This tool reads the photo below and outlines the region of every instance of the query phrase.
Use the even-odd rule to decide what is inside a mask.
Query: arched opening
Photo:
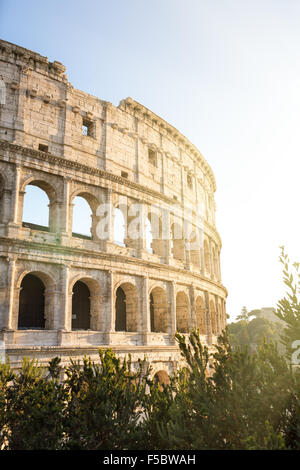
[[[126,233],[126,229],[125,218],[123,214],[123,213],[119,207],[115,207],[114,210],[113,216],[114,220],[114,243],[121,246],[125,246]]]
[[[217,325],[216,314],[216,310],[214,301],[211,300],[210,303],[210,309],[211,325],[212,333],[213,335],[217,335]]]
[[[205,305],[202,297],[198,296],[196,300],[196,327],[201,335],[205,335],[207,333],[206,328],[206,316]]]
[[[178,223],[173,223],[171,227],[171,254],[173,258],[181,261],[184,261],[185,257],[185,251],[184,242],[183,231],[182,226]]]
[[[25,275],[21,283],[21,287],[19,299],[18,329],[45,329],[45,286],[39,277],[31,273],[30,274]]]
[[[90,323],[91,317],[90,295],[90,291],[87,285],[83,282],[79,280],[74,284],[72,292],[72,330],[87,330],[91,327]]]
[[[50,222],[53,217],[50,217],[50,213],[49,209],[50,205],[50,199],[48,193],[47,193],[43,184],[36,182],[31,182],[26,187],[26,191],[24,195],[23,212],[22,225],[25,227],[30,228],[34,230],[47,231],[51,230],[50,226],[52,225]]]
[[[74,198],[73,203],[72,231],[72,236],[78,238],[85,238],[92,239],[92,218],[93,214],[90,206],[86,199],[81,195],[79,195]]]
[[[189,319],[190,315],[189,308],[189,303],[188,296],[183,292],[179,292],[176,297],[176,321],[177,331],[183,333],[188,333],[189,329]]]
[[[134,332],[138,331],[139,321],[138,296],[137,288],[133,284],[129,283],[125,283],[120,286],[116,289],[115,308],[115,330],[117,331]]]
[[[155,384],[156,384],[162,388],[163,385],[169,385],[170,383],[170,378],[168,374],[165,370],[161,370],[157,372],[156,372],[154,376],[154,380]]]
[[[155,332],[168,333],[168,305],[166,292],[160,287],[155,287],[150,294],[150,305],[151,327],[151,331]]]
[[[126,324],[127,326],[126,318],[126,297],[124,292],[122,288],[118,286],[116,293],[116,300],[115,304],[116,316],[116,321],[115,330],[118,331],[126,331]]]

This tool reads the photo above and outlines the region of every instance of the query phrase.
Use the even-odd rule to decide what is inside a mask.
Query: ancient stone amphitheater
[[[99,348],[112,348],[119,356],[132,355],[133,363],[145,355],[156,374],[172,374],[181,356],[174,338],[175,331],[186,333],[197,326],[203,342],[211,347],[226,324],[225,303],[227,292],[221,282],[220,265],[221,240],[216,230],[214,194],[216,187],[213,172],[197,148],[173,127],[144,106],[130,98],[125,99],[117,106],[76,89],[68,82],[63,65],[24,48],[0,40],[0,329],[0,341],[14,367],[18,367],[23,356],[35,357],[44,364],[58,354],[66,364],[70,358],[79,359],[85,354],[96,360]],[[32,185],[48,196],[49,204],[45,209],[49,214],[47,227],[23,218],[23,208]],[[77,197],[86,199],[91,215],[90,235],[77,233],[72,226]]]

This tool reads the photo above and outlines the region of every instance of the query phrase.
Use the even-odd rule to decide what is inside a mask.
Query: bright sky
[[[217,227],[223,242],[221,261],[223,283],[228,290],[227,310],[232,321],[245,304],[248,310],[275,305],[284,292],[279,261],[279,246],[283,244],[293,261],[300,261],[300,223],[298,215],[300,167],[299,163],[300,149],[300,2],[296,0],[88,0],[25,0],[0,0],[0,36],[4,39],[40,53],[52,60],[61,61],[67,68],[68,79],[76,87],[117,105],[121,99],[131,96],[173,125],[197,146],[211,166],[216,176]]]

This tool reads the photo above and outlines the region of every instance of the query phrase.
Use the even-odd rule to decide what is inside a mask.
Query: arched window
[[[161,370],[157,372],[156,373],[154,376],[154,381],[162,390],[162,386],[170,384],[170,380],[169,376],[167,372],[163,370]]]
[[[83,196],[76,196],[73,201],[73,215],[72,236],[77,237],[91,238],[92,236],[91,232],[92,218],[92,212],[91,208],[89,204]]]
[[[49,214],[49,198],[46,192],[38,186],[33,183],[31,183],[26,186],[26,192],[24,197],[23,214],[23,226],[38,230],[48,231],[50,219]]]
[[[125,224],[125,219],[123,213],[119,208],[115,208],[114,211],[114,243],[119,244],[117,245],[125,246],[125,239],[126,235]]]
[[[168,333],[168,304],[166,292],[160,287],[155,287],[150,294],[150,305],[151,327],[151,332],[157,332]]]
[[[116,294],[115,311],[116,309],[116,319],[115,330],[118,331],[126,331],[126,297],[124,292],[122,288],[118,287]]]
[[[138,292],[136,287],[132,283],[126,282],[119,286],[116,291],[115,308],[115,330],[118,331],[137,332],[139,323]]]
[[[77,281],[73,286],[72,297],[72,330],[85,330],[90,329],[90,291],[88,287],[85,283],[81,281]]]
[[[45,329],[45,300],[44,296],[45,292],[45,287],[43,282],[34,274],[27,274],[22,280],[19,301],[18,329]]]

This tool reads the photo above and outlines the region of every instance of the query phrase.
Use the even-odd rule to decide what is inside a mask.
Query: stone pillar
[[[68,265],[64,265],[62,275],[62,307],[60,319],[60,329],[67,331],[71,331],[72,327],[72,294],[69,293],[69,286],[70,268]]]
[[[170,211],[167,209],[162,209],[162,232],[161,236],[164,241],[165,253],[165,264],[169,264],[169,262],[171,255],[171,241],[170,237],[171,237],[170,216]]]
[[[17,112],[14,123],[14,137],[13,143],[19,145],[24,145],[24,141],[25,123],[24,115],[26,106],[26,97],[28,77],[30,70],[27,66],[21,66],[20,69],[20,78],[18,90],[18,97]]]
[[[151,333],[151,326],[150,309],[149,288],[149,281],[148,276],[144,276],[143,278],[142,299],[142,322],[143,344],[145,345],[149,344],[149,337]]]
[[[138,253],[139,257],[143,257],[143,252],[147,251],[146,250],[146,220],[147,214],[146,205],[140,202],[139,207],[139,221],[140,219],[139,228],[138,251]]]
[[[105,340],[107,344],[110,344],[112,335],[115,331],[115,315],[114,308],[115,304],[114,295],[114,271],[108,271],[107,274],[107,282],[106,280],[107,286],[106,291],[103,297],[103,312],[105,316],[104,326],[105,336]]]
[[[7,227],[7,237],[18,238],[18,233],[19,227],[22,223],[22,211],[20,210],[23,205],[23,201],[24,193],[20,193],[20,183],[21,167],[18,165],[16,165],[15,170],[15,175],[14,186],[13,190],[11,194],[10,213],[9,218],[10,222],[8,222]]]
[[[14,257],[7,258],[8,266],[8,277],[7,296],[7,300],[4,304],[5,306],[3,324],[3,330],[9,331],[14,329],[14,323],[13,315],[14,311],[13,311],[15,304],[14,299],[15,285],[16,258]]]
[[[165,152],[162,152],[161,155],[161,189],[161,193],[164,194],[165,194],[165,160]]]
[[[12,191],[8,189],[4,188],[2,194],[2,220],[0,223],[7,224],[9,223],[10,219],[10,202],[12,198]]]
[[[70,190],[71,178],[65,177],[64,176],[63,197],[63,201],[59,203],[60,210],[59,221],[59,229],[61,237],[62,244],[67,245],[69,244],[69,239],[72,235],[72,219],[72,206],[70,203]]]
[[[212,345],[212,330],[211,319],[209,303],[209,295],[208,291],[204,291],[205,300],[206,318],[206,329],[207,333],[208,345]]]
[[[221,323],[221,312],[219,308],[218,298],[215,294],[214,296],[215,307],[216,315],[216,324],[217,336],[219,336],[222,330]]]
[[[140,150],[141,143],[138,138],[139,126],[139,120],[136,116],[134,119],[135,129],[136,136],[134,140],[135,150],[136,159],[135,172],[135,180],[138,184],[140,180],[140,164],[139,160]]]
[[[60,330],[62,321],[60,317],[62,311],[61,306],[62,291],[53,288],[50,289],[46,289],[45,294],[45,301],[47,297],[49,300],[49,306],[47,314],[48,312],[47,324],[46,329]]]
[[[176,285],[174,281],[171,281],[169,290],[169,292],[170,290],[168,303],[169,307],[169,333],[171,337],[171,341],[175,344],[175,338],[174,338],[176,331],[177,326],[176,325]]]
[[[191,285],[190,288],[190,330],[196,328],[196,290],[194,285]]]
[[[72,98],[73,88],[71,84],[66,84],[65,93],[65,99],[61,101],[61,114],[64,121],[63,144],[63,154],[66,159],[72,157],[73,149],[73,144],[71,124],[73,119],[74,119],[74,115],[72,105]]]

